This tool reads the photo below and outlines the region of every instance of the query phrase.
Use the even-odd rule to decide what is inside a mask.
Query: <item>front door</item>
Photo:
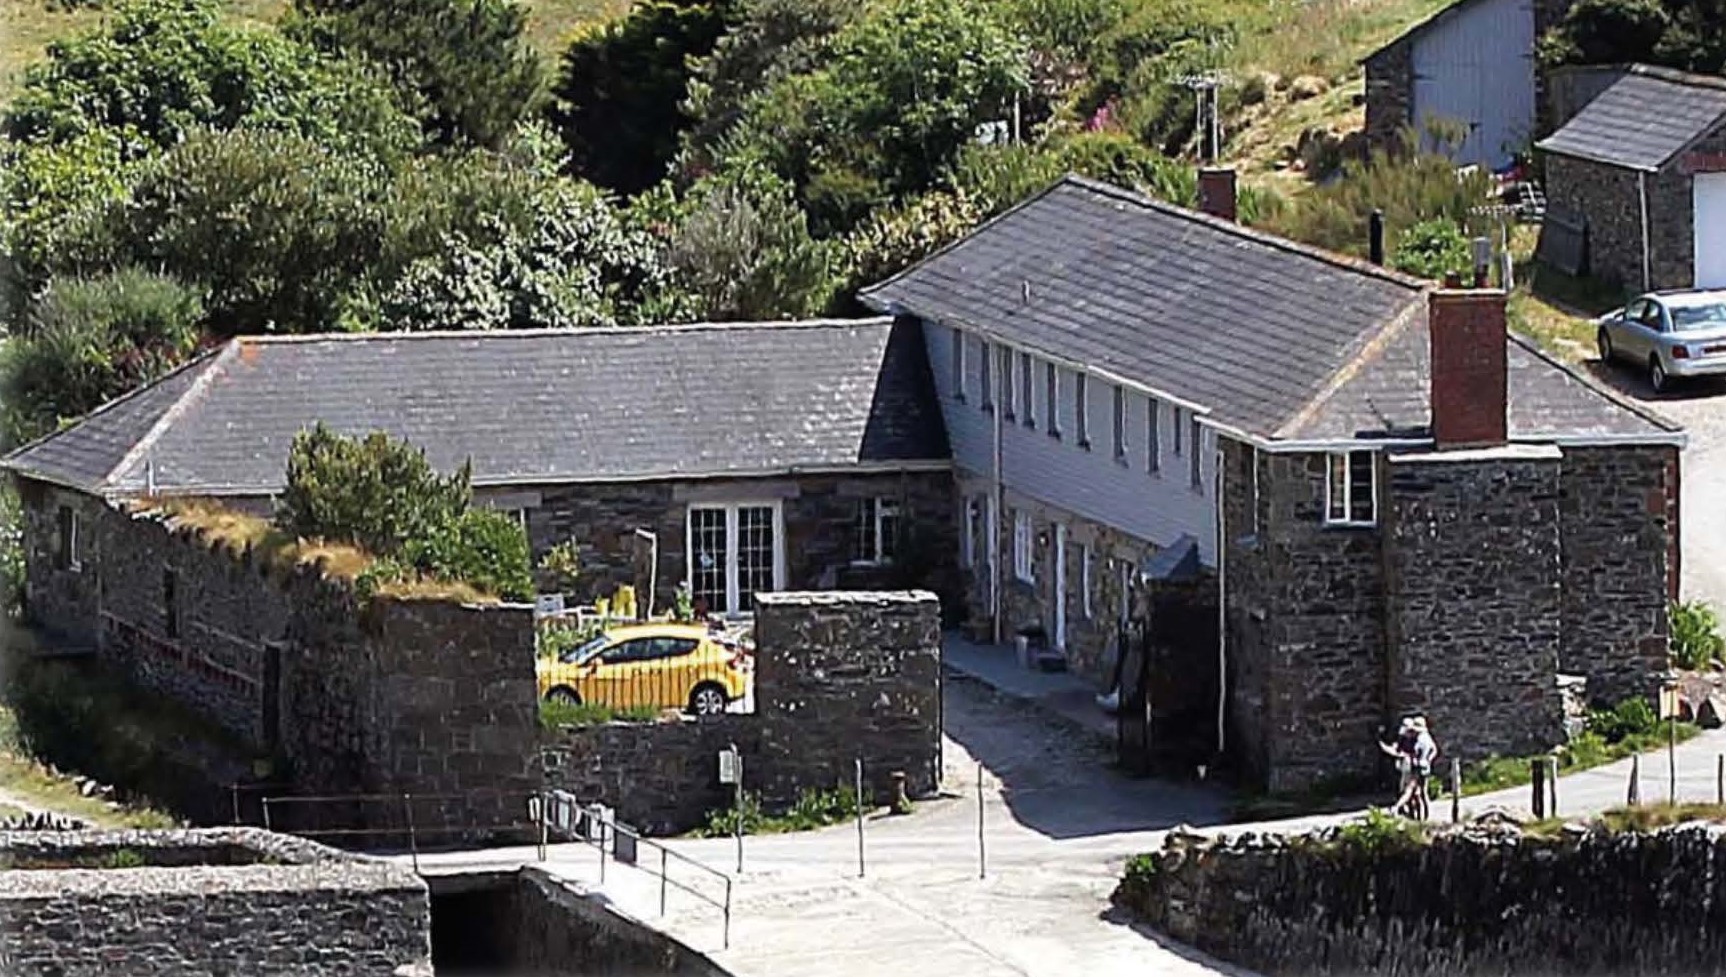
[[[1057,522],[1054,526],[1054,562],[1053,583],[1054,625],[1054,648],[1065,649],[1066,645],[1067,602],[1066,527]]]
[[[1694,288],[1715,288],[1726,287],[1726,173],[1696,173],[1693,178],[1693,204]]]
[[[692,599],[699,612],[731,615],[752,611],[754,593],[781,589],[784,579],[784,561],[778,504],[773,503],[740,503],[736,504],[691,506],[688,515],[688,568]]]

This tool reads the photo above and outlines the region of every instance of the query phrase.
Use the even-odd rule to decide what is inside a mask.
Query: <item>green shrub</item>
[[[770,834],[809,830],[855,819],[860,811],[857,796],[852,788],[844,787],[828,790],[807,787],[800,790],[797,798],[783,814],[771,815],[764,812],[759,795],[752,792],[743,793],[741,808],[734,807],[710,813],[707,825],[696,833],[705,837],[722,837],[735,833],[741,819],[743,834]]]
[[[1124,881],[1129,885],[1143,885],[1153,881],[1158,872],[1155,855],[1147,853],[1142,853],[1132,857],[1127,863],[1124,874]]]
[[[1375,858],[1414,847],[1424,840],[1425,834],[1421,824],[1378,809],[1370,809],[1362,819],[1346,823],[1337,830],[1337,841],[1342,846]]]
[[[1615,744],[1630,738],[1661,732],[1663,728],[1659,717],[1652,705],[1645,698],[1629,698],[1612,708],[1591,710],[1587,722],[1587,730],[1597,735],[1608,744]]]
[[[538,713],[540,724],[544,729],[554,729],[566,726],[585,726],[600,725],[613,722],[651,722],[658,717],[659,709],[643,706],[617,708],[597,703],[570,703],[553,700],[541,700]]]
[[[1701,601],[1688,601],[1674,605],[1671,611],[1672,659],[1677,668],[1700,669],[1721,665],[1726,652],[1726,637],[1722,636],[1718,617],[1713,608]]]
[[[419,573],[440,579],[465,582],[486,592],[513,601],[531,601],[535,593],[528,540],[518,521],[503,513],[489,509],[468,509],[449,523],[435,528],[426,537],[410,539],[401,548],[401,559]]]
[[[1399,234],[1390,262],[1398,270],[1424,279],[1441,280],[1449,273],[1464,275],[1471,271],[1473,259],[1469,240],[1455,221],[1443,216],[1418,222]]]

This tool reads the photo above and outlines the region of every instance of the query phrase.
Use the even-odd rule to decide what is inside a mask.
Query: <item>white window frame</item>
[[[1080,569],[1081,608],[1083,616],[1086,620],[1094,619],[1093,586],[1093,573],[1094,547],[1089,543],[1080,543],[1081,564]]]
[[[963,403],[966,399],[967,379],[965,365],[966,334],[962,330],[952,329],[951,352],[952,359],[951,374],[953,384],[953,399]]]
[[[65,505],[59,508],[67,513],[65,537],[63,541],[65,551],[62,556],[62,564],[66,570],[73,572],[81,571],[82,565],[79,555],[80,517],[78,510],[75,506]]]
[[[1112,424],[1113,452],[1115,460],[1123,464],[1128,464],[1127,395],[1127,390],[1121,385],[1117,384],[1112,387]]]
[[[1081,371],[1076,371],[1074,388],[1075,392],[1075,427],[1077,443],[1081,448],[1088,450],[1092,447],[1089,436],[1088,409],[1088,375]]]
[[[709,608],[710,613],[733,616],[744,613],[740,591],[739,544],[739,511],[744,508],[768,508],[772,509],[773,543],[772,585],[774,590],[784,590],[786,586],[786,548],[783,500],[743,500],[728,502],[696,503],[687,506],[685,516],[686,579],[693,586],[695,580],[693,523],[695,512],[716,510],[725,512],[726,546],[725,562],[726,608]]]
[[[870,552],[857,554],[852,562],[857,565],[880,566],[890,565],[893,561],[893,555],[889,550],[893,547],[888,543],[889,535],[885,531],[888,519],[897,520],[903,515],[898,498],[887,496],[874,496],[858,500],[860,507],[859,517],[868,519],[872,525],[873,544]]]
[[[1035,362],[1031,353],[1024,352],[1019,355],[1020,382],[1023,414],[1022,423],[1026,428],[1036,429],[1036,381]]]
[[[1203,495],[1204,490],[1203,471],[1203,460],[1205,452],[1203,448],[1203,430],[1200,426],[1197,415],[1189,413],[1190,430],[1189,435],[1191,455],[1190,460],[1191,488]]]
[[[1371,451],[1342,451],[1326,453],[1324,492],[1324,523],[1329,526],[1346,527],[1369,527],[1378,525],[1377,495],[1379,474],[1376,453]],[[1363,521],[1354,517],[1353,461],[1355,456],[1364,456],[1370,465],[1369,492],[1371,496],[1371,514],[1369,519]],[[1338,483],[1338,465],[1341,469],[1340,487]]]
[[[1031,515],[1028,511],[1020,509],[1014,511],[1013,566],[1015,578],[1026,583],[1034,583],[1034,534]]]
[[[1049,436],[1057,440],[1062,437],[1059,420],[1060,388],[1059,377],[1060,369],[1053,361],[1045,362],[1045,396],[1047,407],[1046,428]]]
[[[1160,432],[1161,401],[1155,397],[1149,397],[1147,401],[1147,445],[1146,449],[1147,463],[1147,474],[1157,475],[1161,473],[1160,456],[1161,441]]]

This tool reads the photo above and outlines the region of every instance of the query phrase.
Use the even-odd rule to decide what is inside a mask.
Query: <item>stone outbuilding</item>
[[[1537,144],[1544,157],[1550,221],[1541,241],[1541,258],[1569,271],[1576,271],[1635,290],[1726,287],[1726,79],[1636,64],[1587,104],[1559,130]]]
[[[1571,0],[1457,0],[1411,28],[1363,60],[1366,74],[1366,134],[1370,148],[1393,148],[1406,128],[1424,132],[1440,118],[1462,126],[1466,135],[1451,151],[1458,165],[1476,164],[1499,170],[1536,135],[1541,100],[1541,79],[1534,53],[1535,40],[1565,15]]]

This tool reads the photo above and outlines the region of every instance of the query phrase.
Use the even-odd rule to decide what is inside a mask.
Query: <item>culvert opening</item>
[[[729,977],[729,973],[704,956],[658,931],[616,913],[600,898],[575,891],[539,869],[525,868],[517,872],[430,877],[432,962],[437,977],[661,977]]]

